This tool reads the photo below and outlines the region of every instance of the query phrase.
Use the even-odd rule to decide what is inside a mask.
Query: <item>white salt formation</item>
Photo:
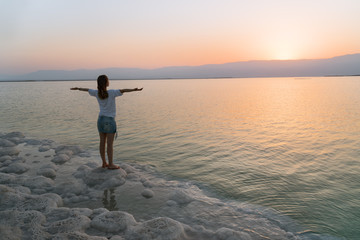
[[[238,202],[227,202],[214,198],[207,197],[201,189],[194,184],[175,181],[168,181],[159,177],[155,170],[148,166],[139,166],[120,163],[122,169],[108,170],[100,167],[101,160],[97,154],[87,152],[76,146],[59,146],[51,140],[28,139],[22,133],[14,132],[0,135],[0,235],[2,239],[91,239],[95,240],[145,239],[172,240],[178,239],[209,240],[294,239],[336,239],[311,233],[301,228],[290,219],[277,213],[273,210]]]

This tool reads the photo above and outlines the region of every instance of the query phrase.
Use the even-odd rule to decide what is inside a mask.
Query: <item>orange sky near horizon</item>
[[[0,1],[0,30],[2,38],[0,46],[0,74],[19,74],[39,70],[56,69],[71,70],[116,67],[157,68],[167,66],[189,66],[255,60],[315,59],[332,57],[360,52],[360,16],[357,12],[360,8],[360,1],[352,0],[324,0],[312,1],[308,0],[296,1],[276,0],[272,1],[260,0],[247,1],[225,0],[170,1],[162,0],[87,1],[83,0],[72,2],[62,1],[26,0]]]

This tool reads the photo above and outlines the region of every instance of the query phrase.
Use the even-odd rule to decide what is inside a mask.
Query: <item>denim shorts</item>
[[[101,116],[99,116],[98,119],[97,123],[98,131],[101,133],[116,133],[117,128],[115,120],[113,117]]]

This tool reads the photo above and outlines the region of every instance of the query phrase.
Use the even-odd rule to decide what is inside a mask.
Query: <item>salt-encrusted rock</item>
[[[142,182],[144,187],[148,188],[152,188],[153,187],[153,183],[149,182],[151,181],[145,180],[147,181]]]
[[[19,132],[12,132],[7,134],[6,133],[5,138],[15,138],[13,137],[20,138],[25,138],[25,135],[23,133]]]
[[[154,192],[153,191],[149,189],[146,189],[142,191],[141,195],[146,198],[152,198],[154,196]]]
[[[70,211],[72,209],[65,207],[60,207],[56,208],[53,208],[46,212],[45,215],[48,222],[53,222],[58,221],[62,219],[66,219],[70,217],[71,216]]]
[[[60,165],[65,163],[70,160],[70,157],[66,154],[58,154],[60,155],[56,155],[51,161],[55,163],[56,164],[60,164]]]
[[[170,200],[172,200],[178,203],[179,204],[187,204],[195,200],[194,199],[194,198],[187,193],[183,190],[182,189],[178,189],[173,192],[170,198]]]
[[[58,147],[55,150],[56,155],[54,157],[51,161],[55,163],[56,164],[61,165],[67,162],[71,159],[73,155],[79,155],[77,154],[83,153],[83,151],[80,147],[76,146],[68,146],[62,145]],[[45,149],[42,150],[46,150],[46,148],[47,147],[42,147],[45,148]]]
[[[16,162],[11,164],[3,170],[3,172],[8,173],[12,173],[21,174],[28,171],[29,169],[28,165],[27,165],[23,163],[20,163]]]
[[[40,175],[48,178],[55,179],[56,177],[56,172],[58,169],[58,168],[55,164],[51,163],[44,165],[37,171],[37,175]]]
[[[6,134],[6,135],[2,137],[5,138],[10,141],[16,144],[18,144],[24,142],[24,138],[25,138],[24,134],[20,132],[13,132]]]
[[[1,147],[0,150],[0,157],[3,156],[7,155],[12,156],[17,156],[20,152],[20,150],[16,147]]]
[[[215,236],[217,240],[238,240],[236,239],[243,240],[251,240],[252,238],[247,233],[241,232],[226,228],[220,228],[220,229],[216,231]]]
[[[84,157],[89,158],[92,156],[90,152],[82,152],[78,154],[79,157],[86,158]]]
[[[46,193],[40,196],[45,197],[53,200],[58,207],[61,207],[63,204],[62,198],[57,194],[53,193]]]
[[[168,200],[166,203],[167,206],[172,207],[177,205],[177,202],[176,202],[172,200]]]
[[[58,205],[57,201],[50,197],[48,197],[44,194],[45,195],[25,195],[24,200],[18,201],[14,207],[16,210],[23,211],[33,210],[41,212],[45,212],[49,209],[51,208],[58,207]]]
[[[53,236],[52,237],[53,240],[77,240],[75,239],[84,240],[108,240],[106,237],[92,236],[85,234],[87,233],[77,232],[77,231],[75,232],[59,233]]]
[[[156,218],[142,223],[129,230],[127,237],[129,239],[148,239],[169,240],[176,240],[185,238],[184,229],[183,225],[179,222],[167,217],[159,217],[161,218]]]
[[[120,175],[121,176],[113,176],[102,184],[100,188],[103,189],[115,188],[124,184],[125,184],[126,181],[124,177]]]
[[[104,213],[106,213],[110,211],[105,208],[96,208],[98,209],[94,209],[93,212],[92,217],[91,215],[92,220],[94,217]]]
[[[71,217],[65,219],[59,220],[52,223],[46,228],[46,231],[50,233],[50,234],[65,233],[74,232],[78,231],[82,232],[87,228],[91,225],[90,224],[91,220],[88,217],[81,215],[77,216]]]
[[[123,240],[125,239],[120,236],[116,235],[114,236],[113,236],[109,239],[112,240]]]
[[[12,142],[6,139],[4,139],[0,138],[0,147],[13,147],[17,145]]]
[[[127,164],[124,164],[124,163],[119,166],[128,174],[134,173],[138,171],[133,167]]]
[[[50,209],[60,206],[62,204],[62,200],[58,195],[51,193],[40,195],[34,195],[23,193],[15,189],[1,185],[0,186],[0,210],[13,209],[11,210],[26,211],[33,210],[41,212],[45,212]]]
[[[80,181],[73,179],[67,179],[67,180],[60,184],[55,187],[54,191],[58,194],[60,195],[69,197],[77,195],[77,196],[85,193],[87,189],[86,185]]]
[[[13,240],[21,239],[23,235],[22,234],[22,230],[17,226],[12,226],[5,223],[4,224],[0,224],[0,229],[1,237],[2,239]],[[1,214],[0,212],[0,217],[2,217]]]
[[[26,161],[26,159],[22,157],[16,156],[12,156],[11,163],[9,165],[13,163],[25,163]]]
[[[139,179],[139,174],[137,173],[128,173],[127,175],[127,179],[134,181],[138,181]]]
[[[83,149],[78,146],[72,146],[64,145],[60,145],[62,146],[58,146],[55,150],[56,155],[57,154],[64,153],[71,156],[71,155],[75,154],[73,155],[78,155],[80,153],[84,152]]]
[[[7,161],[0,163],[0,172],[4,170],[4,166],[5,167],[11,164],[13,162],[11,160],[7,160]]]
[[[0,172],[0,184],[9,184],[14,182],[16,178],[15,177],[15,176],[8,174]]]
[[[73,151],[69,150],[66,150],[66,149],[62,151],[56,153],[56,155],[64,154],[68,156],[70,158],[74,155]]]
[[[13,193],[17,192],[15,191],[16,190],[6,185],[2,185],[1,183],[0,188],[0,200],[1,200],[3,196],[4,198],[4,194]]]
[[[49,163],[44,165],[40,168],[43,169],[54,169],[52,170],[56,171],[60,168],[58,166],[52,163]]]
[[[8,186],[15,190],[17,192],[21,194],[21,193],[26,194],[31,194],[31,190],[29,188],[22,186],[14,184],[9,184]]]
[[[42,145],[47,145],[52,146],[56,144],[53,140],[47,139],[43,139],[41,142]]]
[[[51,146],[47,145],[43,145],[39,147],[38,150],[40,152],[45,152],[51,149]]]
[[[52,236],[43,230],[42,224],[44,224],[46,220],[43,214],[37,211],[28,210],[30,211],[23,211],[11,210],[9,211],[4,211],[0,212],[0,225],[4,226],[5,228],[8,227],[14,231],[12,234],[7,231],[1,231],[1,239],[47,239]]]
[[[125,177],[126,177],[126,173],[122,169],[112,170],[105,169],[101,168],[96,168],[91,170],[87,165],[86,167],[81,168],[78,169],[78,173],[76,175],[77,178],[82,178],[85,183],[86,184],[90,187],[99,189],[103,189],[114,188],[122,185],[126,182]]]
[[[85,178],[86,175],[90,173],[93,169],[87,165],[82,165],[77,169],[78,170],[74,172],[73,175],[75,178],[79,178],[81,179]]]
[[[40,175],[48,178],[55,179],[56,177],[56,171],[54,169],[48,168],[41,168],[37,171],[37,175]]]
[[[12,158],[13,160],[13,158],[7,155],[0,157],[0,168],[8,166],[9,165],[13,163]],[[3,168],[2,170],[0,169],[0,171],[3,171]]]
[[[17,180],[18,180],[18,183],[29,188],[33,191],[35,189],[41,189],[45,191],[49,191],[53,189],[55,184],[53,180],[45,177],[43,176],[28,177],[23,175],[20,175]]]
[[[4,185],[0,185],[0,210],[3,210],[12,209],[16,203],[24,199],[13,189],[9,187]]]
[[[8,155],[3,155],[5,156],[0,157],[0,163],[6,162],[7,161],[12,160],[12,157]]]
[[[100,231],[110,233],[116,233],[125,231],[128,228],[137,224],[133,216],[128,213],[119,211],[112,211],[110,212],[106,212],[99,215],[94,218],[91,223],[91,226],[95,228]]]
[[[93,212],[94,211],[88,208],[70,208],[69,211],[70,215],[82,215],[86,216],[90,218],[91,215],[92,217]]]
[[[24,142],[28,145],[40,145],[41,143],[41,141],[36,139],[25,139]]]
[[[176,181],[167,182],[152,175],[151,167],[136,166],[136,169],[125,164],[120,164],[124,170],[111,170],[99,168],[98,154],[95,158],[87,159],[80,159],[83,153],[77,153],[77,159],[69,166],[58,166],[53,163],[42,165],[50,160],[43,155],[53,156],[54,146],[49,153],[41,154],[29,151],[29,156],[27,150],[33,150],[42,147],[48,150],[50,145],[42,142],[40,146],[7,146],[24,149],[24,158],[6,155],[0,157],[0,239],[79,239],[102,240],[109,239],[116,240],[131,239],[156,240],[190,239],[233,240],[266,238],[271,239],[300,239],[297,233],[286,232],[294,227],[291,221],[280,219],[273,214],[258,208],[236,203],[228,203],[204,196],[201,190],[189,183],[184,183]],[[62,207],[63,201],[71,206],[101,206],[101,198],[104,202],[109,195],[103,192],[110,187],[125,183],[126,171],[129,184],[115,190],[116,194],[127,194],[124,198],[117,196],[115,200],[121,200],[121,205],[132,201],[133,196],[136,205],[130,207],[136,211],[140,218],[143,216],[150,221],[137,222],[131,214],[123,212],[109,212],[105,207],[92,210],[88,208],[72,208]],[[38,141],[28,141],[15,133],[10,140],[0,133],[0,139],[5,139],[10,142],[2,141],[2,145],[13,145],[18,142],[39,143]],[[4,173],[5,169],[19,169],[16,164],[25,165],[25,161],[32,170],[20,175],[12,173]],[[58,149],[56,156],[65,155],[70,159],[78,151],[66,146]],[[153,189],[159,199],[143,200],[139,199],[139,192],[145,197],[154,196]],[[148,209],[148,206],[143,205],[143,201],[150,201],[155,203],[155,209]],[[58,169],[61,174],[56,182],[51,179]],[[151,219],[155,216],[170,216],[175,219],[161,218]],[[75,170],[77,164],[84,161],[89,162]],[[142,184],[146,188],[142,193]],[[130,175],[135,181],[129,180]]]

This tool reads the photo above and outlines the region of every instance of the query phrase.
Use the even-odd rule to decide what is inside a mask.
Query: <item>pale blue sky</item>
[[[117,1],[73,0],[0,0],[0,31],[1,35],[0,54],[0,74],[24,73],[44,69],[67,69],[117,67],[131,67],[152,68],[179,65],[195,65],[264,59],[283,59],[324,58],[360,52],[360,1],[356,0],[242,0],[121,0]]]

